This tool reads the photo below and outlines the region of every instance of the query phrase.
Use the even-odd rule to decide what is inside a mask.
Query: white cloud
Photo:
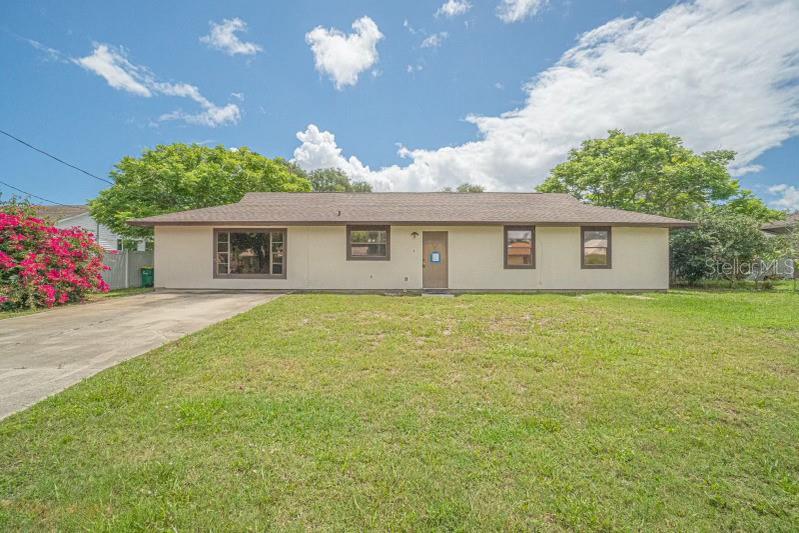
[[[785,209],[791,211],[795,211],[799,212],[799,189],[795,186],[784,184],[781,184],[769,187],[768,192],[772,195],[779,197],[775,200],[770,202],[770,206],[780,209]]]
[[[151,97],[152,93],[145,83],[146,72],[141,68],[131,64],[126,57],[123,49],[115,49],[103,44],[96,44],[92,55],[72,60],[78,65],[104,78],[111,87],[145,97]]]
[[[337,145],[333,134],[326,131],[320,131],[316,125],[310,124],[305,131],[296,134],[297,139],[302,143],[294,152],[293,160],[305,170],[312,170],[323,168],[338,167],[355,179],[365,179],[373,174],[369,168],[365,166],[354,156],[347,159],[342,155],[342,151]]]
[[[318,72],[328,75],[334,82],[336,88],[340,90],[349,85],[355,85],[361,72],[370,69],[378,60],[377,43],[384,37],[377,25],[371,18],[365,16],[352,23],[353,33],[346,34],[335,28],[328,29],[318,26],[306,34],[306,41],[310,46],[315,58],[315,66]]]
[[[764,168],[764,166],[757,164],[751,164],[753,165],[738,166],[731,170],[732,175],[738,177],[748,174],[761,172]]]
[[[497,8],[497,15],[504,23],[512,23],[521,21],[529,17],[533,16],[542,8],[547,4],[548,0],[502,0],[502,3]]]
[[[448,0],[442,5],[441,5],[435,13],[435,16],[441,16],[452,17],[464,14],[471,9],[472,5],[466,0]]]
[[[497,190],[531,190],[584,139],[605,136],[608,129],[621,128],[628,132],[662,131],[681,136],[689,147],[699,151],[726,148],[738,151],[735,169],[748,166],[760,154],[799,133],[799,42],[794,35],[799,23],[799,4],[791,0],[777,1],[710,0],[672,6],[653,19],[629,18],[612,21],[581,36],[575,46],[526,86],[527,97],[522,107],[497,116],[470,116],[466,119],[477,127],[479,139],[465,144],[433,150],[412,149],[403,151],[410,164],[371,170],[356,157],[344,157],[333,136],[312,125],[299,136],[302,144],[294,154],[299,164],[316,164],[313,154],[326,153],[325,166],[341,166],[381,190],[434,190],[466,181]]]
[[[191,99],[200,105],[203,111],[199,113],[188,113],[178,110],[162,115],[158,120],[182,120],[188,123],[213,127],[221,125],[238,123],[241,113],[238,105],[230,103],[224,106],[218,106],[202,95],[197,87],[189,84],[160,82],[147,67],[135,65],[128,60],[124,50],[100,43],[95,45],[93,53],[86,57],[70,59],[76,64],[104,78],[111,87],[144,97],[150,97],[156,95],[164,95]]]
[[[448,32],[440,32],[431,35],[424,39],[421,43],[421,48],[436,48],[442,45],[444,40],[448,37]]]
[[[210,22],[210,34],[200,38],[200,41],[207,44],[211,47],[224,52],[231,56],[239,54],[244,55],[255,55],[264,49],[256,43],[241,41],[236,34],[238,32],[246,32],[247,25],[241,18],[234,18],[232,19],[225,19],[220,23]]]
[[[202,107],[203,111],[199,113],[188,113],[178,110],[160,116],[159,120],[163,121],[170,120],[182,120],[190,124],[214,127],[226,124],[235,124],[239,122],[241,115],[239,107],[231,103],[220,107],[211,102],[200,93],[197,87],[187,84],[158,83],[154,85],[161,94],[188,98],[196,102]]]
[[[65,62],[70,62],[70,59],[58,50],[49,47],[35,40],[22,37],[22,40],[26,41],[33,47],[38,50],[42,52],[46,55],[48,60],[54,61]]]
[[[404,19],[403,23],[403,27],[407,29],[409,33],[414,34],[418,33],[416,29],[412,27],[407,19]]]

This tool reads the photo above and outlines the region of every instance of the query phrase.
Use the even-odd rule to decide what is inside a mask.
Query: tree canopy
[[[210,147],[200,145],[172,144],[145,150],[140,157],[124,157],[110,174],[114,181],[114,185],[102,191],[89,205],[92,217],[118,234],[131,238],[150,236],[150,228],[130,227],[126,222],[130,219],[177,211],[213,206],[237,202],[248,192],[264,192],[275,191],[296,192],[311,191],[311,184],[300,169],[282,158],[269,159],[245,147],[233,150],[222,146]]]
[[[370,184],[364,181],[352,181],[346,173],[337,168],[325,168],[315,170],[308,173],[307,177],[311,184],[312,190],[316,192],[372,192],[372,188]]]
[[[715,205],[728,204],[732,210],[751,216],[763,221],[779,218],[781,214],[770,209],[749,191],[741,188],[739,182],[730,176],[727,166],[735,159],[735,152],[728,150],[711,151],[698,154],[684,146],[681,138],[663,133],[643,133],[628,135],[618,130],[610,130],[607,138],[585,140],[579,149],[571,150],[567,161],[556,166],[548,177],[536,190],[543,192],[564,192],[596,205],[687,219],[695,218],[702,210]]]

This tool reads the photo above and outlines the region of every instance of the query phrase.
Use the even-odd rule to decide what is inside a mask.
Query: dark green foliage
[[[92,217],[118,234],[129,238],[148,237],[152,233],[150,228],[131,227],[127,223],[128,219],[237,202],[247,193],[276,191],[299,192],[311,190],[310,183],[296,166],[280,158],[271,160],[245,147],[233,150],[222,146],[210,147],[198,145],[172,144],[145,150],[140,157],[124,157],[110,174],[116,184],[102,192],[89,204]]]
[[[779,213],[769,209],[749,191],[741,188],[737,180],[731,177],[727,168],[736,155],[733,151],[719,150],[697,154],[684,146],[681,138],[663,133],[643,133],[628,135],[618,130],[611,130],[607,138],[585,140],[579,149],[572,149],[567,161],[556,166],[548,178],[536,189],[541,192],[564,192],[596,205],[691,220],[709,206],[727,203],[736,211],[765,221],[780,217]]]
[[[478,185],[467,183],[463,183],[454,188],[454,191],[452,187],[444,187],[440,192],[447,192],[470,193],[478,193],[485,192],[485,187]]]
[[[311,184],[313,192],[372,192],[372,188],[369,183],[361,181],[351,181],[347,174],[338,168],[327,168],[323,169],[319,169],[309,172],[307,176]]]
[[[748,277],[761,261],[773,260],[779,240],[768,238],[760,229],[760,221],[748,215],[740,214],[729,207],[704,210],[697,218],[698,227],[673,231],[671,237],[672,271],[678,279],[694,283],[702,279],[724,279],[735,281]]]

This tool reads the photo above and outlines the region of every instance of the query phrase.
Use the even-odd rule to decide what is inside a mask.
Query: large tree
[[[661,133],[643,133],[628,135],[618,130],[611,130],[607,138],[586,140],[580,148],[571,150],[567,161],[556,166],[548,178],[536,189],[542,192],[567,192],[578,198],[597,205],[686,219],[695,218],[704,208],[729,202],[733,210],[763,220],[778,218],[780,214],[768,208],[730,176],[727,166],[734,160],[735,152],[727,150],[711,151],[699,154],[685,147],[679,137]]]
[[[352,181],[346,173],[337,168],[325,168],[312,171],[307,175],[312,187],[313,191],[320,192],[372,192],[372,188],[369,183],[362,181]]]
[[[116,233],[130,238],[150,236],[150,228],[131,227],[126,222],[130,219],[177,211],[220,205],[239,201],[248,192],[286,191],[291,192],[311,191],[311,185],[300,170],[281,158],[269,159],[247,148],[229,149],[222,146],[208,147],[200,145],[172,144],[145,150],[140,157],[124,157],[110,174],[115,184],[102,192],[89,204],[91,215],[99,222],[109,227]]]

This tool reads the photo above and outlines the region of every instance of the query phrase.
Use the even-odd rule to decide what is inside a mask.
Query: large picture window
[[[506,226],[504,229],[504,267],[507,269],[530,269],[535,268],[535,228],[532,226]]]
[[[286,278],[286,229],[275,230],[231,229],[231,230],[214,230],[214,277],[235,278]]]
[[[347,226],[347,260],[390,260],[390,226]]]
[[[581,258],[582,268],[587,269],[594,269],[611,268],[611,227],[581,227],[581,248],[582,246]]]

